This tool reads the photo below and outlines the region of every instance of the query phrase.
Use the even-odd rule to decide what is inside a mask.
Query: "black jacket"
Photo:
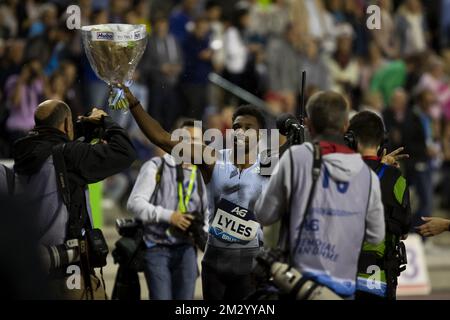
[[[128,168],[136,158],[136,154],[131,142],[125,131],[108,117],[104,117],[102,123],[105,133],[103,139],[107,142],[94,145],[79,141],[70,141],[64,133],[54,128],[35,128],[25,137],[14,143],[13,154],[15,162],[14,169],[16,174],[23,175],[32,175],[38,172],[46,160],[52,153],[53,146],[66,143],[63,154],[67,170],[71,202],[70,217],[79,217],[78,223],[83,227],[88,227],[88,212],[85,191],[88,184],[95,183],[120,172]],[[72,234],[69,228],[67,238],[79,237],[78,235]]]
[[[409,154],[410,158],[407,163],[407,166],[414,166],[415,163],[420,162],[426,162],[430,159],[427,153],[426,139],[423,126],[420,118],[416,110],[412,109],[406,112],[405,117],[402,122],[396,121],[393,114],[390,110],[385,111],[383,114],[386,129],[389,133],[389,139],[390,143],[387,149],[393,149],[401,146],[405,146],[405,152]],[[394,132],[397,132],[400,137],[400,141],[396,141],[394,138]]]
[[[409,193],[409,188],[407,183],[404,179],[400,170],[391,166],[386,166],[383,176],[380,181],[380,186],[385,214],[386,231],[389,233],[399,237],[408,233],[411,223],[411,213]],[[365,159],[366,164],[377,173],[380,171],[382,165],[378,160]]]
[[[410,160],[406,163],[413,164],[419,162],[426,162],[430,160],[430,158],[427,152],[426,138],[424,128],[417,110],[413,109],[408,115],[408,120],[404,129],[403,140],[406,152],[410,154]]]

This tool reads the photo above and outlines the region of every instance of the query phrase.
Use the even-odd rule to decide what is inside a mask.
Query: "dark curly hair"
[[[240,116],[252,116],[256,118],[259,124],[260,129],[265,129],[267,128],[267,124],[266,119],[263,112],[261,111],[260,107],[258,107],[251,105],[244,105],[237,108],[232,117],[232,121],[234,122],[237,117]]]

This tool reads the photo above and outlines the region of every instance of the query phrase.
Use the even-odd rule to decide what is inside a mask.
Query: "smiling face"
[[[253,116],[249,115],[239,115],[234,121],[232,127],[234,131],[233,138],[233,143],[235,148],[242,148],[244,145],[246,153],[255,148],[258,142],[259,137],[258,132],[260,126],[257,118]]]

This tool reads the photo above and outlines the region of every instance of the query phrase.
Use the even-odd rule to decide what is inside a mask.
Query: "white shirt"
[[[225,63],[226,68],[229,72],[238,74],[243,72],[245,68],[247,61],[248,51],[246,46],[237,28],[231,27],[226,30],[224,37]]]

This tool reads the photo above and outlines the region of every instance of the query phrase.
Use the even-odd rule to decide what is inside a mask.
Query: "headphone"
[[[359,150],[358,149],[358,145],[357,138],[353,130],[350,130],[346,132],[344,136],[344,140],[347,146],[351,149],[355,151]],[[388,138],[388,133],[384,130],[383,136],[383,140],[381,144],[380,145],[379,152],[382,152],[383,148],[387,145],[389,141]]]

